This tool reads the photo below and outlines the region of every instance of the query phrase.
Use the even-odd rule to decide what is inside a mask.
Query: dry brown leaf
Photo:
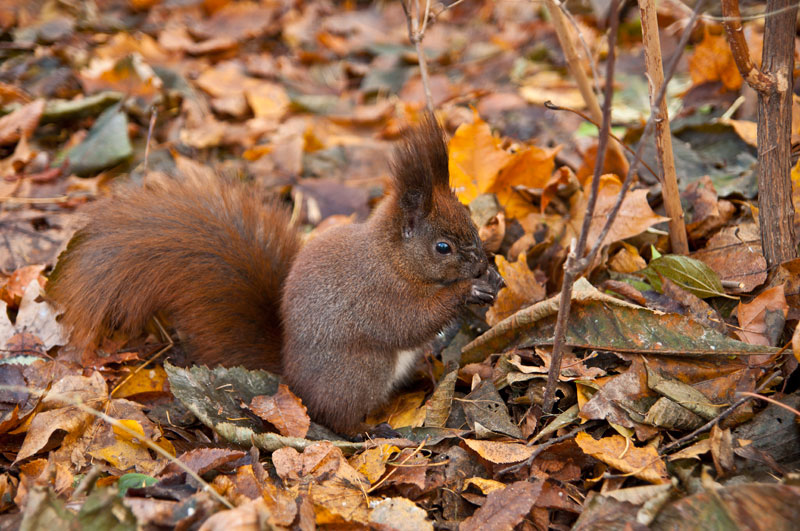
[[[624,473],[628,473],[640,479],[656,484],[667,483],[668,477],[665,463],[654,447],[650,446],[639,448],[634,446],[632,442],[619,435],[615,435],[597,440],[585,432],[579,432],[576,437],[576,442],[585,453]]]
[[[737,315],[740,328],[734,331],[740,340],[751,344],[762,345],[775,345],[782,331],[789,308],[785,298],[783,284],[764,291],[749,303],[745,304],[740,302],[737,308]]]
[[[394,485],[415,485],[421,490],[425,488],[426,484],[426,475],[430,459],[419,453],[414,454],[415,449],[411,448],[404,448],[392,461],[395,465],[387,464],[387,471],[392,474],[386,477],[383,484],[387,486]]]
[[[276,427],[281,435],[304,438],[310,426],[310,419],[307,413],[307,409],[298,397],[293,394],[286,385],[280,384],[277,392],[271,396],[262,395],[254,397],[249,406],[254,413]]]
[[[200,527],[200,531],[240,531],[260,529],[265,527],[271,520],[271,514],[263,498],[258,498],[235,508],[218,512],[206,520]]]
[[[639,189],[628,192],[614,221],[603,243],[605,245],[640,234],[650,227],[669,219],[658,215],[651,209],[647,200],[647,189]],[[592,220],[587,241],[587,250],[593,246],[607,220],[621,189],[621,184],[616,176],[608,174],[601,177],[596,207]],[[568,245],[569,241],[579,233],[585,214],[591,182],[589,180],[584,187],[584,192],[576,194],[573,199],[570,213],[571,219],[570,223],[573,232],[567,235],[564,241]]]
[[[485,440],[477,440],[465,439],[464,443],[470,448],[483,458],[490,462],[498,464],[517,463],[523,461],[532,455],[536,448],[519,443],[501,442]]]
[[[711,237],[704,248],[692,254],[691,257],[701,261],[710,267],[714,272],[718,274],[721,280],[741,283],[742,288],[730,290],[734,292],[749,293],[764,282],[767,277],[767,265],[761,249],[759,230],[754,223],[741,223],[736,226],[726,227]]]
[[[489,493],[484,504],[470,517],[464,520],[459,527],[459,531],[489,531],[512,530],[528,513],[536,501],[542,489],[542,482],[517,481],[500,490],[496,490]]]
[[[45,446],[53,433],[57,430],[62,430],[74,434],[82,432],[92,419],[92,415],[74,407],[68,407],[39,413],[34,416],[23,442],[16,457],[16,462],[25,459],[35,454]]]
[[[290,101],[285,89],[280,85],[266,81],[254,80],[248,84],[244,92],[248,103],[254,114],[258,118],[278,121],[284,116],[288,109]]]
[[[19,141],[23,137],[29,137],[38,126],[45,104],[45,99],[38,99],[0,118],[0,146],[5,145],[13,144]]]
[[[647,264],[635,247],[622,241],[622,246],[618,252],[612,256],[608,263],[609,268],[613,271],[621,273],[632,273],[645,268]]]
[[[223,465],[241,459],[247,454],[243,451],[224,448],[197,448],[182,454],[178,459],[188,468],[199,474],[203,474],[217,469]],[[160,475],[179,473],[183,470],[172,462],[161,471]]]
[[[0,299],[4,300],[12,309],[17,308],[20,303],[25,290],[32,280],[37,280],[43,289],[47,279],[41,274],[46,266],[34,264],[23,267],[13,272],[8,278],[0,291]]]
[[[385,526],[394,530],[401,531],[433,531],[434,528],[428,517],[427,512],[416,505],[411,501],[406,498],[396,497],[382,500],[376,504],[370,513],[369,518],[369,522],[382,528]]]

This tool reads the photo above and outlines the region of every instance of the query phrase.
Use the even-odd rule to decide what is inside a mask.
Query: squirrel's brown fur
[[[296,232],[288,227],[288,212],[274,203],[264,204],[244,185],[198,177],[134,191],[91,207],[86,227],[77,233],[52,275],[47,292],[62,309],[76,341],[86,343],[116,328],[135,333],[154,312],[166,311],[187,341],[192,360],[207,364],[241,365],[281,372],[292,390],[304,401],[314,419],[342,433],[356,432],[364,415],[387,400],[396,386],[406,377],[424,346],[455,317],[465,302],[491,302],[496,290],[487,277],[487,259],[466,208],[460,204],[448,185],[448,161],[444,135],[434,118],[428,117],[419,127],[411,130],[397,149],[393,163],[394,178],[389,193],[365,223],[329,228],[300,249]]]

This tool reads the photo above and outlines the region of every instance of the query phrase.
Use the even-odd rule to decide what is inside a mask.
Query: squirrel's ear
[[[427,113],[420,124],[406,131],[402,140],[396,148],[392,162],[393,183],[404,217],[403,236],[410,235],[419,220],[428,215],[432,210],[434,189],[439,188],[449,191],[449,179],[447,147],[444,132],[434,116]]]

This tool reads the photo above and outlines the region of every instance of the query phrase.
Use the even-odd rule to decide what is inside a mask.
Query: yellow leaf
[[[139,421],[128,419],[119,419],[118,422],[137,434],[136,436],[133,435],[119,426],[114,424],[113,429],[114,434],[121,439],[130,441],[136,438],[142,440],[146,437],[142,426]]]
[[[414,427],[422,426],[424,422],[426,414],[426,409],[423,404],[426,392],[422,391],[407,393],[398,396],[386,406],[379,411],[374,413],[367,417],[366,422],[373,425],[385,422],[389,423],[392,428],[397,428],[409,426]]]
[[[507,485],[501,482],[489,479],[478,477],[472,477],[464,481],[463,485],[463,489],[465,489],[470,485],[475,485],[484,495],[488,495],[491,492],[504,489]]]
[[[449,166],[451,185],[455,190],[459,198],[463,203],[468,204],[479,195],[487,192],[492,185],[499,171],[508,163],[512,156],[500,147],[500,140],[492,135],[489,125],[476,114],[473,124],[462,124],[451,139],[449,146]]]
[[[383,475],[386,469],[386,464],[393,454],[397,454],[401,451],[397,446],[386,444],[382,444],[377,447],[368,449],[356,456],[350,459],[349,463],[358,471],[365,475],[371,484],[376,483]]]
[[[164,392],[167,379],[166,371],[160,366],[154,366],[156,367],[144,369],[134,374],[117,389],[112,395],[116,398],[125,398],[136,395],[145,393]]]
[[[638,478],[656,484],[666,483],[668,479],[666,466],[654,447],[648,446],[641,448],[635,447],[630,441],[619,435],[615,435],[597,440],[585,432],[579,432],[576,437],[576,443],[585,453],[612,467],[625,473],[629,473]]]

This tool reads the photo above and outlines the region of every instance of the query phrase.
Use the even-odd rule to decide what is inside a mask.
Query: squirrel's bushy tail
[[[76,233],[49,279],[47,295],[64,313],[63,322],[71,328],[74,344],[88,345],[116,328],[131,334],[140,332],[153,314],[164,311],[187,343],[193,359],[199,363],[237,365],[280,372],[281,326],[279,310],[282,286],[299,247],[299,236],[289,225],[289,210],[275,202],[266,200],[251,187],[214,176],[193,175],[181,180],[167,179],[146,188],[128,188],[125,193],[92,205],[88,210],[88,224]]]

